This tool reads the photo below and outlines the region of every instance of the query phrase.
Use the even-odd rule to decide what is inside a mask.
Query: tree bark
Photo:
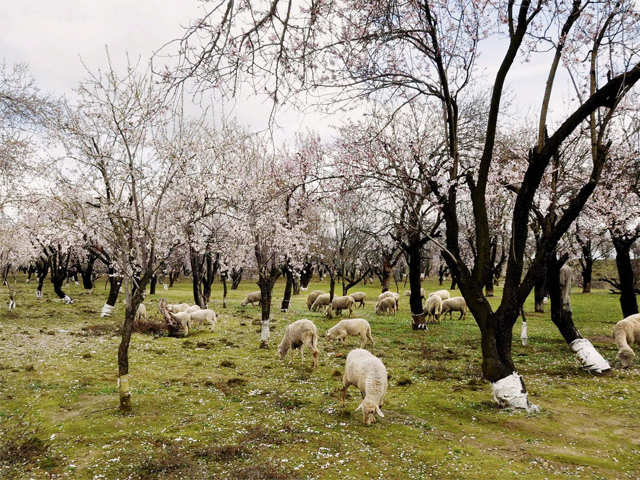
[[[268,348],[268,341],[270,334],[270,311],[273,287],[279,275],[278,269],[274,269],[269,276],[261,273],[259,275],[258,284],[261,294],[261,337],[260,348]]]
[[[154,295],[156,293],[156,289],[158,278],[159,277],[155,274],[151,277],[150,284],[150,295]]]
[[[232,267],[231,274],[232,283],[231,288],[232,290],[236,290],[238,288],[242,278],[243,272],[243,268],[241,267],[237,269]]]
[[[412,330],[422,329],[426,325],[425,316],[423,309],[421,291],[421,243],[410,243],[406,251],[409,270],[408,274],[410,289],[410,296],[409,300],[412,319]]]
[[[227,271],[221,272],[220,279],[223,287],[223,308],[226,308],[226,299],[228,291],[227,284]]]
[[[625,318],[630,315],[638,313],[638,306],[635,294],[635,281],[632,263],[630,256],[630,251],[635,239],[627,239],[616,236],[612,236],[613,243],[616,253],[616,263],[620,285],[620,303],[623,315]]]
[[[287,312],[288,310],[292,293],[294,280],[293,275],[292,269],[288,265],[285,269],[285,275],[286,281],[284,293],[281,305],[281,312]]]
[[[563,302],[563,294],[560,279],[560,270],[568,258],[566,255],[558,259],[554,252],[548,257],[546,272],[546,284],[550,299],[551,319],[558,329],[568,345],[576,339],[583,338],[575,326],[572,317],[572,311],[570,305]]]
[[[534,300],[535,304],[534,311],[540,313],[544,313],[544,299],[546,295],[545,280],[546,275],[543,270],[536,279],[534,287]]]
[[[592,286],[592,277],[593,267],[594,261],[591,246],[591,242],[587,241],[581,245],[582,257],[580,261],[581,268],[582,286],[582,293],[590,293]]]
[[[305,262],[301,274],[300,279],[300,283],[301,287],[306,289],[308,287],[313,275],[313,264],[310,262]]]

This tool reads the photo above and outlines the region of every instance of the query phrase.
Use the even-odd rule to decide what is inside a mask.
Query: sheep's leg
[[[462,320],[462,319],[464,316],[464,311],[462,311],[460,312],[460,316],[458,320],[458,321]]]
[[[344,408],[345,404],[346,392],[349,385],[347,384],[345,385],[343,385],[343,387],[341,391],[340,404],[341,408]]]

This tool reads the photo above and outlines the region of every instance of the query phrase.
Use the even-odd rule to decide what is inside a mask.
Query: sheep
[[[172,313],[178,313],[186,311],[190,306],[189,304],[185,303],[181,303],[179,304],[167,304],[167,310]]]
[[[440,317],[442,310],[442,301],[440,296],[434,293],[428,297],[426,306],[427,320],[432,315],[435,321],[440,322]]]
[[[330,304],[330,294],[326,293],[319,295],[318,296],[314,302],[311,307],[311,311],[316,311],[322,306],[326,306]]]
[[[420,295],[421,299],[424,299],[426,297],[426,293],[423,287],[422,289],[421,287],[420,291]],[[406,290],[404,293],[404,296],[410,296],[411,292],[410,290]]]
[[[189,306],[186,310],[183,310],[188,313],[191,313],[196,312],[201,310],[201,307],[198,305],[191,305],[193,306]]]
[[[319,296],[325,293],[324,292],[319,290],[314,290],[308,295],[307,300],[307,304],[308,310],[311,310],[311,308],[318,296]]]
[[[378,297],[378,301],[388,297],[393,298],[394,298],[396,306],[396,310],[398,309],[399,301],[399,294],[395,292],[388,291],[381,293]]]
[[[353,349],[347,356],[343,378],[343,387],[341,393],[341,407],[344,407],[347,388],[351,385],[357,386],[362,394],[363,400],[355,410],[362,410],[363,414],[363,421],[367,426],[376,421],[375,413],[384,418],[384,415],[380,408],[383,404],[383,399],[387,390],[387,372],[385,367],[381,360],[365,349]]]
[[[147,320],[147,313],[146,306],[142,303],[140,303],[136,312],[134,320],[134,324],[138,324],[141,322],[146,322]]]
[[[285,329],[283,337],[278,347],[278,351],[281,359],[285,359],[284,358],[290,349],[293,359],[294,350],[299,348],[301,355],[301,363],[304,362],[304,358],[303,345],[312,351],[313,359],[313,368],[318,367],[318,333],[317,328],[313,322],[307,319],[300,319],[288,325]]]
[[[384,313],[392,313],[395,315],[397,311],[397,304],[395,299],[391,296],[387,296],[378,301],[376,305],[376,315],[380,315]]]
[[[260,304],[261,300],[261,292],[259,291],[256,291],[248,293],[246,297],[240,305],[245,306],[250,303],[253,307],[254,303],[256,303]]]
[[[450,298],[450,293],[446,290],[440,290],[430,294],[430,296],[433,295],[437,295],[441,300],[445,300]]]
[[[331,340],[340,340],[344,342],[347,336],[361,336],[361,349],[369,341],[374,344],[371,334],[371,329],[367,320],[360,318],[354,318],[352,319],[345,319],[340,321],[326,332],[326,337]]]
[[[449,313],[449,317],[452,318],[452,312],[455,311],[460,312],[460,316],[458,320],[462,319],[466,316],[467,308],[466,302],[464,298],[459,296],[442,301],[441,308],[441,313],[444,314]]]
[[[355,292],[350,294],[351,297],[353,297],[354,301],[364,308],[365,304],[366,297],[366,293],[364,292]]]
[[[334,297],[331,304],[327,310],[327,316],[331,317],[334,313],[339,316],[344,308],[349,310],[349,317],[351,317],[353,308],[355,301],[353,297],[349,295],[346,296]]]
[[[188,321],[188,325],[190,329],[207,323],[212,330],[218,320],[214,311],[209,309],[198,309],[197,311],[185,312],[190,314],[190,318]]]
[[[628,368],[632,366],[634,360],[635,354],[629,346],[635,343],[640,343],[640,314],[633,314],[618,322],[615,324],[613,332],[615,342],[618,348],[617,358],[621,363],[622,368]]]

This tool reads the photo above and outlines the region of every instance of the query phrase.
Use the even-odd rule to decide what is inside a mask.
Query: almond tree
[[[528,243],[531,205],[546,170],[566,139],[593,116],[610,117],[624,96],[640,78],[638,58],[638,13],[632,0],[609,2],[575,0],[570,3],[540,0],[504,1],[443,1],[405,2],[390,0],[375,2],[304,2],[300,5],[290,0],[275,0],[237,3],[231,0],[215,5],[204,18],[195,22],[181,39],[178,69],[165,75],[168,81],[179,82],[191,77],[203,88],[214,86],[234,93],[241,80],[249,76],[259,92],[268,91],[277,106],[301,92],[317,94],[318,102],[338,106],[362,98],[378,97],[400,108],[415,97],[426,98],[440,106],[448,158],[446,169],[448,185],[431,184],[442,210],[446,227],[445,258],[481,331],[482,367],[499,403],[535,410],[529,403],[522,378],[518,375],[511,355],[512,329],[524,302],[548,260],[594,190],[607,157],[606,143],[595,143],[591,171],[551,229],[543,234],[534,259],[525,271],[525,254]],[[514,201],[503,295],[499,307],[494,310],[481,292],[490,272],[491,238],[486,197],[504,94],[504,85],[519,56],[535,55],[538,50],[550,51],[545,91],[540,103],[537,140],[528,146],[528,164]],[[497,31],[506,48],[490,88],[481,153],[467,162],[460,154],[459,107],[473,78],[479,41]],[[549,125],[548,111],[560,64],[581,64],[587,68],[574,69],[576,85],[589,85],[582,98],[570,105],[568,113],[553,126]],[[476,255],[472,265],[467,264],[462,254],[457,200],[466,193],[472,205]]]

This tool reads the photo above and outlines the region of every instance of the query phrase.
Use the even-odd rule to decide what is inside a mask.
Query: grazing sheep
[[[630,368],[634,362],[635,354],[629,346],[635,343],[640,343],[640,314],[633,314],[618,322],[616,324],[613,331],[614,337],[618,349],[617,359],[620,361],[623,368]]]
[[[355,292],[350,294],[351,297],[353,297],[354,301],[364,308],[365,304],[366,297],[366,293],[364,292]]]
[[[381,360],[365,349],[353,349],[347,356],[343,378],[343,388],[341,394],[341,407],[344,407],[346,391],[350,385],[354,385],[358,387],[362,395],[363,399],[355,411],[362,410],[365,426],[375,422],[375,414],[385,417],[380,408],[383,404],[383,399],[387,389],[387,372],[385,367]]]
[[[307,304],[308,310],[311,310],[311,308],[318,296],[319,296],[325,293],[324,292],[319,290],[314,290],[308,295],[307,300]]]
[[[330,294],[326,293],[319,295],[314,302],[311,307],[311,311],[317,311],[320,307],[324,306],[328,306],[330,303]]]
[[[327,310],[327,316],[332,317],[333,314],[340,315],[342,310],[347,309],[349,310],[349,317],[351,317],[353,308],[355,301],[353,297],[349,295],[345,296],[334,297],[333,301],[332,301],[330,306]]]
[[[445,300],[450,298],[450,293],[446,290],[440,290],[430,294],[430,296],[435,295],[437,295],[441,300]]]
[[[135,315],[134,320],[134,324],[138,324],[141,322],[146,322],[147,320],[147,313],[146,306],[142,303],[141,303],[138,308]]]
[[[214,311],[209,309],[200,309],[196,311],[188,312],[190,316],[188,323],[190,329],[200,325],[207,324],[213,329],[217,320],[216,315]]]
[[[426,293],[423,287],[422,289],[421,287],[420,291],[420,295],[423,300],[426,296]],[[404,293],[404,296],[410,296],[411,292],[410,290],[406,290]]]
[[[381,293],[378,297],[378,301],[388,297],[390,298],[394,298],[396,305],[396,310],[398,309],[399,303],[399,293],[388,291]]]
[[[440,317],[442,310],[442,302],[441,297],[434,293],[429,296],[427,300],[426,306],[427,320],[428,322],[429,317],[433,315],[434,321],[440,322]]]
[[[189,306],[186,310],[183,310],[188,313],[191,313],[196,312],[201,310],[201,307],[197,305],[191,305],[193,306]]]
[[[248,293],[246,297],[240,305],[245,306],[250,303],[253,307],[254,303],[256,303],[260,304],[261,300],[261,292],[259,291],[256,291]]]
[[[367,320],[360,318],[354,318],[352,319],[345,319],[340,321],[326,332],[327,338],[331,340],[340,340],[344,342],[347,336],[361,336],[361,349],[369,341],[374,344],[371,334],[371,329]]]
[[[464,319],[467,311],[467,307],[466,302],[464,298],[459,296],[442,301],[441,309],[441,313],[444,314],[449,313],[449,317],[452,318],[452,312],[456,311],[460,312],[460,316],[458,320]]]
[[[167,310],[172,313],[176,313],[185,312],[190,306],[189,304],[185,303],[181,303],[179,304],[167,304]]]
[[[293,358],[294,350],[299,348],[301,353],[301,362],[304,361],[303,345],[312,351],[313,359],[313,368],[318,367],[318,350],[317,346],[318,340],[318,333],[317,328],[313,322],[307,319],[300,319],[288,325],[285,329],[284,335],[281,342],[278,347],[278,351],[282,360],[290,349]]]
[[[395,315],[397,311],[397,304],[395,299],[391,296],[387,296],[378,301],[376,305],[376,315],[380,315],[384,313],[389,314],[393,313]]]

